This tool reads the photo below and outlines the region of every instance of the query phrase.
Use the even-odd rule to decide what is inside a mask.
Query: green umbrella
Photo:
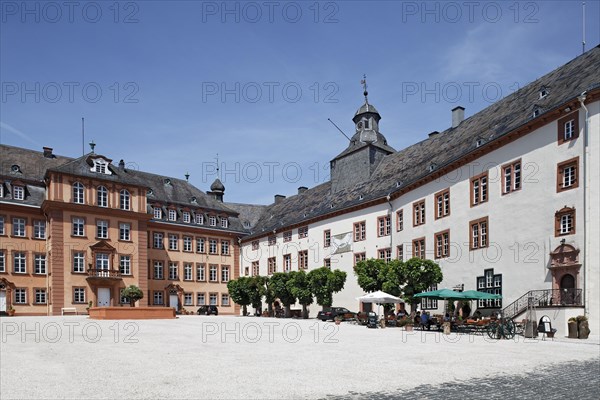
[[[502,299],[501,295],[478,291],[472,290],[468,290],[470,291],[465,291],[461,293],[464,297],[462,297],[463,299],[474,300],[491,300]]]
[[[439,300],[458,300],[465,299],[463,293],[455,291],[448,289],[441,289],[433,291],[419,293],[413,296],[416,298],[429,298]]]

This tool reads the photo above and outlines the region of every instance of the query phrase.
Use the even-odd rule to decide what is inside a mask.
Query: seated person
[[[419,311],[417,311],[415,316],[414,319],[414,324],[416,325],[420,325],[421,321],[421,316]]]
[[[428,331],[429,329],[430,331],[431,322],[428,313],[424,312],[423,313],[421,316],[420,323],[423,329],[426,327]]]
[[[402,309],[398,311],[397,316],[398,319],[401,319],[407,316],[406,310]]]
[[[449,313],[446,313],[443,319],[444,322],[450,322],[451,320]]]

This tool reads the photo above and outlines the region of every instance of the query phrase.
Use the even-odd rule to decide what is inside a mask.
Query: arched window
[[[122,189],[120,192],[120,199],[119,203],[120,205],[120,209],[125,210],[130,210],[130,194],[126,189]]]
[[[84,204],[85,199],[84,198],[84,189],[85,191],[84,185],[79,182],[75,182],[73,185],[73,202],[79,204]]]
[[[99,186],[97,189],[97,205],[100,207],[108,207],[108,190],[103,186]]]

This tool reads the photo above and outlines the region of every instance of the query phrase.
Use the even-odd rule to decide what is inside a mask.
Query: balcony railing
[[[577,306],[583,306],[582,295],[582,289],[547,289],[545,290],[534,290],[530,291],[503,309],[504,316],[508,318],[512,318],[527,310],[528,304],[530,304],[535,307],[554,307]]]
[[[120,271],[112,269],[113,270],[101,269],[88,269],[88,278],[92,277],[93,278],[104,278],[121,279],[122,275]]]

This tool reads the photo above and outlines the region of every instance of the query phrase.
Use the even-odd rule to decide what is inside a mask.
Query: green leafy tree
[[[262,311],[262,299],[264,290],[264,286],[262,277],[258,276],[253,276],[249,278],[249,293],[250,303],[255,310],[256,310],[259,315]]]
[[[441,269],[438,264],[432,261],[418,258],[412,258],[401,264],[400,268],[403,281],[405,282],[403,289],[404,294],[403,296],[405,300],[411,304],[412,311],[414,310],[419,300],[414,298],[414,295],[427,290],[429,286],[440,283],[443,279],[443,275]]]
[[[265,296],[265,301],[267,304],[268,312],[269,316],[273,316],[273,304],[277,297],[274,293],[270,277],[266,276],[262,276],[258,278],[260,278],[261,292],[261,296]]]
[[[368,293],[380,290],[395,296],[400,296],[402,292],[401,287],[403,283],[403,277],[401,267],[402,263],[398,260],[394,260],[387,262],[381,259],[368,259],[370,260],[361,261],[357,263],[354,269],[358,284],[364,291]],[[388,307],[388,304],[383,307]]]
[[[139,300],[143,299],[144,295],[142,290],[138,287],[135,285],[131,285],[127,287],[122,291],[122,297],[127,298],[131,307],[134,307],[136,302]]]
[[[304,319],[308,319],[308,305],[312,304],[314,300],[309,279],[308,280],[308,276],[304,270],[298,271],[293,271],[289,273],[290,277],[287,283],[288,288],[302,306],[302,315]]]
[[[246,277],[241,277],[234,280],[230,280],[227,284],[228,291],[231,298],[234,302],[242,306],[243,310],[243,315],[246,316],[247,314],[247,306],[251,304],[250,291],[251,291],[250,284],[250,278]]]
[[[333,293],[337,293],[343,289],[347,276],[346,272],[337,269],[333,271],[326,267],[320,267],[322,268],[314,269],[307,274],[310,284],[311,291],[315,295],[317,304],[321,305],[323,307],[331,307],[333,300]]]
[[[296,302],[296,298],[290,289],[288,283],[291,277],[291,273],[278,272],[273,274],[270,279],[270,283],[275,297],[279,299],[285,308],[285,316],[288,317],[290,312],[290,306]]]

